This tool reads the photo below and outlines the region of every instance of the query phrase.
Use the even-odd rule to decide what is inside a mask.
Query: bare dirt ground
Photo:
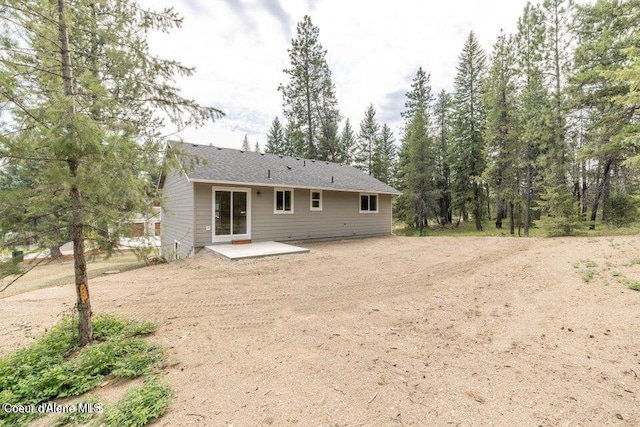
[[[160,326],[153,339],[167,348],[171,362],[165,373],[175,390],[175,402],[156,425],[257,426],[450,426],[567,426],[640,425],[640,292],[629,290],[622,280],[640,281],[640,236],[605,238],[518,239],[514,238],[386,238],[307,244],[312,253],[232,262],[207,253],[174,264],[150,267],[91,280],[93,311],[114,313],[136,319],[157,321]],[[74,304],[73,286],[42,289],[0,299],[0,353],[30,343],[30,336],[55,323],[58,315]]]

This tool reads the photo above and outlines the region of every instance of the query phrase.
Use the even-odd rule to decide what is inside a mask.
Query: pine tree
[[[450,140],[450,118],[452,107],[452,96],[443,89],[438,95],[435,103],[433,112],[435,125],[435,145],[436,153],[435,158],[437,182],[435,187],[440,191],[439,212],[439,221],[443,225],[452,223],[451,178],[450,168],[447,154],[449,150]]]
[[[261,149],[259,143],[260,142],[256,142],[254,150],[257,153],[261,153]]]
[[[392,177],[393,167],[395,163],[396,154],[395,143],[395,139],[391,130],[385,123],[383,125],[375,145],[372,163],[372,175],[377,179],[385,183],[390,184]]]
[[[355,167],[364,171],[371,175],[373,174],[373,162],[374,152],[378,137],[380,127],[375,118],[376,112],[372,104],[371,103],[365,112],[365,115],[360,124],[360,130],[358,134],[358,140],[355,155]]]
[[[154,183],[150,182],[148,172],[158,165],[162,144],[156,130],[162,126],[162,116],[156,113],[159,108],[179,127],[190,124],[201,124],[221,112],[181,97],[172,82],[177,75],[188,76],[194,71],[174,61],[163,60],[149,54],[146,38],[150,30],[166,31],[181,25],[181,20],[171,8],[160,12],[148,11],[133,1],[104,0],[100,2],[76,0],[71,8],[65,0],[54,2],[26,2],[22,0],[6,0],[0,20],[12,23],[12,30],[3,34],[4,51],[0,69],[0,88],[9,120],[1,124],[0,157],[11,164],[25,167],[35,161],[38,166],[29,177],[36,184],[18,200],[11,199],[10,193],[0,192],[0,215],[5,223],[1,227],[16,232],[17,237],[7,245],[23,244],[26,239],[37,239],[40,245],[69,236],[73,239],[75,280],[77,299],[79,345],[84,346],[92,341],[91,312],[84,241],[90,240],[98,247],[111,249],[117,245],[122,225],[135,214],[150,212]],[[169,157],[166,165],[176,164]],[[4,214],[20,212],[16,217]],[[8,28],[1,24],[0,32]]]
[[[285,131],[285,144],[284,155],[295,157],[305,157],[306,148],[306,142],[303,134],[299,127],[292,122],[288,122]]]
[[[546,209],[550,215],[567,224],[569,220],[575,216],[574,201],[567,181],[569,169],[568,161],[567,122],[568,104],[564,89],[566,84],[571,67],[571,45],[573,37],[572,27],[574,19],[574,9],[573,0],[544,0],[541,11],[545,29],[544,55],[545,59],[544,70],[547,77],[547,86],[551,96],[549,107],[549,127],[551,134],[544,154],[546,167],[543,171],[545,184],[544,195]]]
[[[528,3],[525,7],[522,16],[518,22],[518,32],[516,36],[519,68],[521,78],[520,109],[519,123],[521,128],[520,134],[524,151],[524,234],[528,235],[532,220],[534,200],[538,198],[539,190],[536,185],[541,166],[539,161],[549,141],[549,109],[548,94],[544,85],[543,62],[543,47],[545,31],[541,9]]]
[[[325,58],[326,52],[318,41],[319,31],[318,27],[314,26],[309,16],[305,16],[297,27],[297,37],[292,40],[292,46],[288,51],[291,63],[291,67],[283,71],[291,78],[288,84],[278,86],[283,95],[284,114],[291,129],[291,135],[301,135],[305,143],[305,148],[301,150],[297,142],[290,147],[295,150],[293,154],[314,159],[318,156],[318,145],[322,139],[326,144],[336,142],[331,138],[332,133],[337,127],[339,116],[335,91],[335,87],[331,79],[331,73]]]
[[[640,8],[640,2],[636,0],[601,0],[592,5],[578,6],[577,11],[579,25],[577,29],[579,41],[574,57],[576,72],[572,77],[571,91],[574,105],[587,115],[587,127],[586,132],[590,137],[584,147],[582,155],[588,155],[594,162],[597,175],[594,184],[596,188],[591,201],[590,227],[595,228],[596,217],[600,206],[602,207],[602,220],[609,221],[609,197],[617,177],[624,177],[624,161],[638,155],[637,139],[629,138],[638,127],[637,77],[633,86],[633,64],[628,55],[637,51],[640,22],[637,18]],[[621,196],[628,196],[624,188],[620,188]]]
[[[428,217],[435,211],[434,182],[434,157],[432,149],[433,143],[430,136],[423,105],[418,102],[412,119],[407,129],[405,145],[408,152],[408,160],[405,177],[408,194],[406,195],[410,204],[410,211],[413,215],[414,222],[422,236],[424,228],[428,226]]]
[[[273,121],[270,129],[267,135],[267,140],[265,148],[265,153],[280,154],[286,154],[286,148],[285,133],[283,128],[277,116]]]
[[[356,137],[351,126],[348,118],[347,118],[343,127],[342,131],[340,135],[340,155],[338,160],[342,163],[350,165],[354,163],[355,159],[355,153],[357,142]]]
[[[485,70],[486,55],[480,47],[475,35],[472,31],[468,37],[459,58],[459,62],[454,83],[455,90],[453,104],[451,141],[448,158],[452,174],[452,194],[453,204],[465,217],[469,204],[473,205],[476,228],[482,231],[483,193],[480,181],[485,165],[485,145],[483,136],[485,121],[485,112],[481,101],[482,97],[481,89]]]
[[[416,73],[411,85],[411,90],[406,93],[407,100],[405,102],[405,111],[400,114],[405,120],[406,124],[412,121],[413,117],[420,106],[424,109],[424,113],[428,116],[433,100],[433,96],[431,92],[430,79],[430,75],[428,74],[420,67]]]
[[[501,32],[493,47],[491,66],[485,83],[484,100],[487,117],[485,136],[488,148],[488,165],[485,175],[490,184],[495,188],[496,204],[495,224],[497,229],[502,229],[502,221],[509,213],[511,234],[514,234],[513,211],[518,199],[519,185],[516,169],[519,165],[521,153],[519,147],[517,103],[517,77],[515,44],[513,38],[507,36]]]
[[[250,144],[248,138],[249,137],[245,134],[242,145],[242,151],[248,152],[251,151]]]

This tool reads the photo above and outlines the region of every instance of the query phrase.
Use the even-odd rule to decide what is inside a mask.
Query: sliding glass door
[[[250,189],[230,188],[214,187],[213,192],[213,242],[219,242],[246,239],[250,239]]]

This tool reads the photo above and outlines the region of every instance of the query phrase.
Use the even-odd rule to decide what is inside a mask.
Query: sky
[[[470,31],[474,31],[487,55],[501,30],[513,34],[527,0],[449,0],[443,1],[397,0],[393,1],[351,0],[142,0],[141,4],[157,9],[172,5],[184,18],[182,27],[167,34],[152,34],[149,39],[151,52],[167,59],[174,59],[196,69],[195,75],[175,81],[184,96],[195,100],[201,104],[218,108],[225,113],[224,117],[202,127],[185,129],[176,134],[187,142],[233,148],[241,148],[244,135],[248,136],[252,149],[257,141],[264,148],[268,131],[276,115],[283,122],[282,94],[277,89],[279,85],[288,83],[288,76],[282,71],[289,66],[288,50],[296,33],[296,26],[307,13],[319,30],[319,41],[327,52],[326,59],[331,70],[343,122],[347,117],[356,131],[368,105],[373,104],[378,122],[388,124],[398,139],[406,93],[420,65],[431,75],[432,92],[436,95],[441,89],[452,91],[459,54]],[[169,124],[162,132],[170,135],[178,130]]]

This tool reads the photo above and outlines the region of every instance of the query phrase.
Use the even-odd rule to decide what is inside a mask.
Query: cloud
[[[291,22],[291,18],[287,12],[283,8],[279,0],[261,0],[266,10],[275,18],[279,21],[282,27],[283,32],[287,39],[291,37],[291,30],[292,26]]]
[[[207,8],[202,4],[200,0],[182,0],[182,1],[188,8],[191,12],[194,12],[198,14],[202,14],[209,15],[209,12]]]
[[[400,114],[404,109],[404,105],[407,89],[400,89],[387,94],[386,95],[383,102],[378,111],[378,121],[381,123],[385,123],[390,124],[398,122],[398,123],[402,121]]]
[[[229,7],[244,23],[247,27],[252,29],[255,28],[255,24],[251,18],[247,14],[243,2],[239,0],[224,0]]]

